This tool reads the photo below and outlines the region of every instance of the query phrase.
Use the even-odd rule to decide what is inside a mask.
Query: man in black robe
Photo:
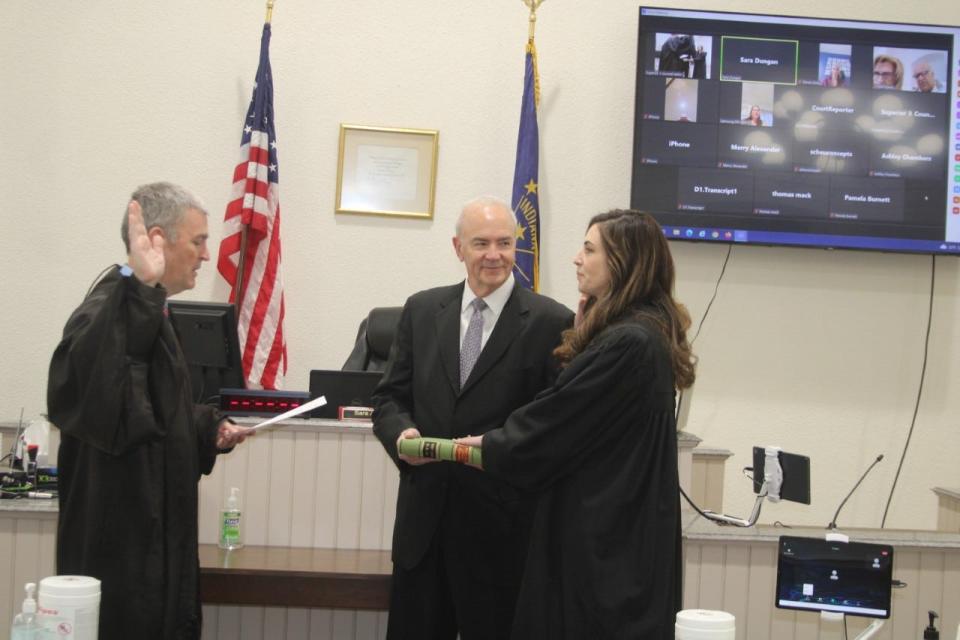
[[[225,420],[213,407],[192,404],[188,370],[166,310],[166,298],[193,287],[202,262],[208,260],[206,211],[190,193],[170,183],[155,183],[141,187],[133,194],[121,232],[128,251],[128,264],[111,268],[69,318],[51,363],[48,386],[48,413],[61,432],[59,455],[59,511],[56,561],[58,574],[90,575],[101,580],[100,640],[119,638],[199,638],[201,630],[197,518],[199,474],[211,472],[217,454],[243,441],[248,431]]]
[[[662,72],[667,71],[681,71],[686,77],[689,67],[689,60],[695,56],[696,50],[693,36],[686,34],[673,34],[661,45],[658,70]]]

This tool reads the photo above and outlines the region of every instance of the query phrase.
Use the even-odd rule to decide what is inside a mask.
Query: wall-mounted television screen
[[[640,7],[631,206],[654,214],[670,238],[715,242],[810,246],[960,255],[960,27],[949,27]]]

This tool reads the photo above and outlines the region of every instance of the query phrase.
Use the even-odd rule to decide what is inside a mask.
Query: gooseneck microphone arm
[[[830,530],[837,528],[836,520],[843,507],[873,468],[884,458],[883,454],[880,454],[872,464],[867,469],[862,475],[858,481],[840,504],[830,523],[827,525],[827,529]]]

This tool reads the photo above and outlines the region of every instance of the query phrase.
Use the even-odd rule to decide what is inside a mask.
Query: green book
[[[399,453],[405,455],[457,462],[481,466],[481,449],[459,444],[449,439],[426,437],[428,438],[414,438],[401,440],[398,449]]]

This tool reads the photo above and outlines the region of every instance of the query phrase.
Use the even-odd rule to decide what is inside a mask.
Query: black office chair
[[[368,315],[360,324],[354,348],[343,365],[341,370],[368,371],[381,371],[385,369],[402,310],[402,307],[378,307],[371,310]]]

